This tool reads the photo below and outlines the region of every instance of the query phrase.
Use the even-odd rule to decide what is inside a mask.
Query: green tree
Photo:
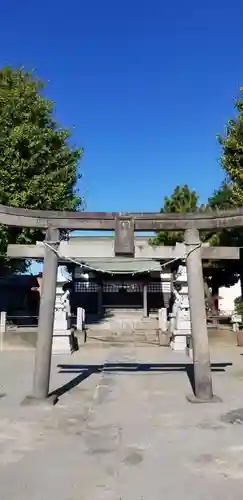
[[[236,111],[236,116],[227,123],[225,136],[219,136],[218,138],[221,149],[220,163],[224,172],[225,180],[218,190],[214,192],[213,196],[209,200],[209,205],[213,208],[223,209],[243,207],[243,88],[240,88],[239,94],[234,101],[234,108]],[[239,228],[227,230],[223,230],[218,233],[216,237],[217,244],[229,246],[243,246],[243,229]],[[230,285],[233,279],[235,283],[240,275],[241,281],[242,295],[243,297],[243,270],[241,261],[229,262],[225,265],[225,275],[228,279]],[[226,279],[226,286],[228,284]]]
[[[213,196],[209,201],[210,206],[223,209],[243,207],[243,88],[240,88],[238,95],[234,101],[234,108],[236,112],[236,116],[227,123],[225,136],[219,136],[218,138],[221,149],[220,163],[225,175],[225,180],[222,186],[215,192]],[[235,246],[243,247],[243,228],[234,229],[221,231],[217,236],[218,243],[222,245]],[[241,261],[233,263],[228,263],[228,276],[230,276],[236,281],[240,275],[241,281],[242,297],[243,295],[243,267]]]
[[[225,136],[219,136],[218,138],[221,149],[220,163],[225,175],[225,179],[219,189],[215,191],[208,201],[208,205],[213,209],[225,209],[243,207],[243,89],[241,88],[237,97],[234,101],[234,107],[236,111],[236,116],[227,123]],[[226,230],[223,230],[214,234],[212,238],[212,243],[218,245],[243,247],[243,229],[239,228]],[[229,286],[237,281],[240,275],[241,279],[242,293],[243,291],[243,272],[241,263],[238,261],[234,262],[230,261],[222,262],[221,260],[220,265],[224,272],[218,278],[224,281],[225,286]]]
[[[221,260],[216,262],[214,261],[210,262],[210,267],[204,269],[205,275],[209,284],[215,292],[215,295],[217,289],[222,286],[230,286],[234,284],[238,281],[240,273],[240,262],[238,261]],[[233,207],[233,185],[225,179],[219,188],[220,189],[215,190],[213,194],[208,201],[208,208],[215,210],[226,210]],[[207,237],[211,245],[218,246],[242,246],[243,242],[243,231],[237,227],[236,229],[225,229],[215,232],[207,233]]]
[[[5,66],[0,72],[0,204],[23,208],[76,211],[82,207],[82,200],[75,190],[76,181],[79,176],[78,171],[79,162],[82,156],[82,150],[70,146],[70,132],[59,125],[54,118],[54,102],[44,97],[44,84],[33,73],[27,72],[20,68],[14,69]],[[33,243],[37,240],[41,240],[44,236],[43,232],[36,229],[16,228],[0,226],[0,275],[14,267],[6,258],[7,243]],[[15,269],[21,269],[20,263],[15,263]]]
[[[219,136],[218,138],[221,149],[220,163],[225,175],[225,179],[219,188],[213,194],[209,199],[205,207],[198,207],[191,197],[186,196],[184,201],[182,196],[178,196],[184,188],[177,188],[169,200],[165,199],[164,206],[160,212],[178,212],[195,211],[203,209],[214,210],[225,210],[231,208],[243,206],[243,88],[241,88],[238,96],[233,103],[236,110],[236,117],[228,121],[225,136]],[[204,262],[204,276],[207,283],[212,290],[214,295],[217,295],[218,288],[222,286],[230,286],[238,281],[239,276],[241,277],[242,293],[243,297],[243,270],[240,262],[226,261],[218,261]],[[228,230],[206,232],[201,235],[203,241],[208,241],[211,245],[232,246],[243,246],[243,229],[236,228]],[[151,242],[156,245],[165,244],[173,245],[178,241],[183,241],[183,233],[174,233],[160,232],[156,236]]]
[[[231,186],[224,182],[220,188],[215,192],[206,205],[198,205],[199,197],[195,191],[191,191],[187,185],[181,187],[177,186],[174,190],[170,198],[165,197],[161,213],[179,213],[196,212],[215,209],[220,209],[227,208],[230,203]],[[214,314],[217,314],[218,300],[218,289],[222,286],[229,286],[235,283],[238,279],[237,268],[238,264],[231,261],[203,261],[203,268],[205,284],[205,290],[208,300],[211,304],[211,308]],[[184,232],[163,232],[158,233],[151,241],[151,245],[169,245],[173,246],[178,242],[184,242]],[[228,245],[228,236],[226,231],[219,232],[212,231],[210,232],[204,232],[200,235],[203,242],[211,243],[210,245]],[[212,296],[215,298],[212,301]]]
[[[219,143],[221,147],[221,155],[220,162],[225,174],[226,180],[226,184],[230,186],[231,192],[228,200],[231,206],[243,206],[243,88],[241,88],[237,97],[234,102],[234,108],[236,109],[237,115],[235,118],[228,121],[226,129],[226,136],[218,136]]]
[[[199,197],[195,191],[190,190],[187,184],[183,186],[176,186],[171,196],[172,197],[165,197],[163,206],[160,211],[162,213],[181,213],[196,212],[199,210],[198,203]],[[184,238],[183,231],[173,232],[160,231],[162,232],[157,233],[155,237],[150,240],[151,244],[156,246],[161,245],[174,245],[178,242],[182,242]]]
[[[232,184],[227,182],[228,181],[224,180],[219,188],[220,189],[215,190],[212,195],[208,200],[208,206],[210,209],[217,210],[226,210],[232,208]]]

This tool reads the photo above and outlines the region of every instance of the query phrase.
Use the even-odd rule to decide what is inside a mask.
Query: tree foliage
[[[195,191],[190,190],[187,184],[183,186],[176,186],[171,196],[172,197],[165,197],[163,206],[160,210],[161,213],[181,213],[196,212],[199,210],[198,203],[199,197]],[[183,231],[173,232],[161,231],[151,240],[151,244],[155,246],[160,245],[174,245],[178,242],[182,242],[184,238]]]
[[[74,148],[69,144],[70,132],[59,125],[54,118],[54,102],[44,97],[44,84],[33,73],[27,72],[20,68],[14,69],[5,66],[0,72],[0,204],[24,208],[77,211],[82,205],[81,197],[74,191],[78,175],[78,165],[82,155],[82,150]],[[36,229],[25,229],[0,226],[0,269],[2,273],[8,269],[9,264],[5,256],[7,243],[31,243],[44,238],[43,233]]]
[[[219,143],[221,147],[221,155],[220,162],[225,174],[226,182],[230,187],[231,191],[229,199],[230,206],[243,206],[243,89],[241,88],[238,96],[234,102],[234,106],[237,112],[237,116],[233,119],[229,120],[226,129],[226,136],[219,136]]]
[[[199,207],[196,193],[187,192],[186,186],[180,188],[177,186],[170,199],[166,198],[161,212],[192,212],[204,209],[209,210],[226,210],[230,208],[239,207],[243,207],[243,89],[240,89],[239,95],[233,104],[237,113],[235,118],[228,121],[225,136],[219,136],[218,139],[221,149],[220,163],[225,175],[225,179],[219,188],[215,190],[204,207]],[[230,286],[237,282],[240,274],[243,283],[243,271],[241,268],[241,262],[237,261],[218,261],[204,262],[204,276],[211,289],[216,290],[222,286]],[[235,228],[203,233],[201,236],[204,242],[207,241],[210,245],[223,246],[236,246],[243,247],[243,229],[239,228]],[[183,233],[173,233],[161,232],[153,239],[152,243],[156,245],[165,244],[173,245],[178,241],[183,241]]]
[[[207,269],[203,270],[207,278],[208,284],[213,288],[219,288],[223,286],[230,286],[234,284],[238,281],[240,272],[240,261],[221,260],[216,262],[212,261]],[[234,229],[224,229],[220,231],[211,231],[211,233],[207,233],[207,238],[208,236],[211,245],[218,246],[242,246],[243,238],[243,232],[239,227]],[[215,190],[213,194],[208,201],[208,208],[214,210],[226,210],[232,208],[233,192],[233,184],[224,180],[219,189]]]
[[[199,197],[196,192],[191,190],[187,185],[183,186],[176,186],[170,198],[165,197],[163,206],[160,213],[181,213],[196,212],[208,210],[225,209],[231,206],[230,198],[232,189],[228,183],[224,182],[219,189],[214,192],[212,196],[208,201],[207,205],[199,205]],[[213,260],[208,262],[204,261],[203,266],[204,277],[207,284],[216,296],[218,288],[222,286],[229,286],[235,283],[238,279],[238,268],[239,264],[236,262],[222,260],[218,261]],[[213,231],[209,232],[205,232],[200,235],[203,242],[207,242],[211,245],[216,245],[229,246],[229,238],[231,238],[232,245],[238,245],[238,233],[236,230],[233,239],[233,230],[229,236],[229,231],[225,230],[220,232]],[[173,246],[178,242],[184,242],[184,233],[182,232],[159,232],[151,241],[151,245],[169,245]]]
[[[212,209],[217,209],[226,210],[232,208],[243,207],[243,89],[240,89],[239,95],[234,102],[234,107],[236,111],[236,117],[228,121],[225,136],[219,136],[218,138],[221,149],[220,163],[225,175],[225,180],[218,189],[214,191],[213,195],[208,199],[208,206]],[[222,273],[218,273],[218,280],[219,286],[229,286],[237,282],[240,274],[241,278],[241,284],[243,287],[243,280],[242,265],[240,261],[221,261],[218,265],[221,269]],[[243,247],[243,229],[239,228],[226,229],[211,235],[211,242],[215,245]]]

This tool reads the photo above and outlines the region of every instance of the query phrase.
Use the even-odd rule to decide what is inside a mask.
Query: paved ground
[[[243,357],[239,349],[222,348],[212,353],[212,362],[216,363],[213,375],[215,393],[223,398],[223,402],[209,405],[190,405],[184,397],[190,391],[190,384],[184,366],[189,359],[164,348],[131,348],[85,349],[71,357],[54,357],[52,375],[52,389],[61,388],[59,402],[55,407],[47,406],[34,407],[21,405],[24,396],[30,392],[32,380],[33,356],[31,352],[7,352],[0,355],[0,379],[7,396],[0,400],[0,500],[155,500],[184,498],[188,500],[242,499],[243,483],[243,425],[232,425],[223,423],[220,416],[232,409],[243,407]],[[141,363],[135,371],[129,363]]]

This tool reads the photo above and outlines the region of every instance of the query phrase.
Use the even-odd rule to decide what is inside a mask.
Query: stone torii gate
[[[0,205],[0,223],[12,226],[41,228],[46,231],[46,243],[44,257],[43,282],[41,298],[34,374],[33,389],[30,398],[37,401],[44,400],[48,397],[51,361],[54,313],[58,259],[57,251],[60,243],[60,230],[66,229],[73,230],[115,230],[115,255],[126,257],[134,256],[134,233],[146,231],[184,231],[185,238],[187,273],[193,347],[193,357],[195,388],[195,394],[187,398],[192,402],[211,402],[217,399],[213,394],[204,295],[204,288],[202,266],[201,244],[199,230],[220,230],[224,228],[243,227],[243,209],[223,211],[214,211],[192,214],[116,213],[59,212],[19,209]],[[213,248],[214,256],[217,249]]]

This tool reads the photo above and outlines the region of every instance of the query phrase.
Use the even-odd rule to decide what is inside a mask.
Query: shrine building
[[[149,238],[143,237],[136,237],[135,244],[136,249],[135,257],[122,257],[114,256],[114,236],[84,236],[70,237],[69,244],[72,248],[72,254],[78,246],[83,256],[73,259],[77,265],[72,262],[73,266],[72,278],[73,282],[72,293],[72,301],[74,309],[82,306],[88,314],[100,316],[107,309],[131,309],[141,310],[141,316],[148,316],[152,312],[156,312],[162,307],[169,308],[171,297],[171,276],[170,269],[163,270],[162,261],[153,257],[153,248],[149,244]],[[142,257],[145,248],[146,254],[151,253],[151,257]]]

